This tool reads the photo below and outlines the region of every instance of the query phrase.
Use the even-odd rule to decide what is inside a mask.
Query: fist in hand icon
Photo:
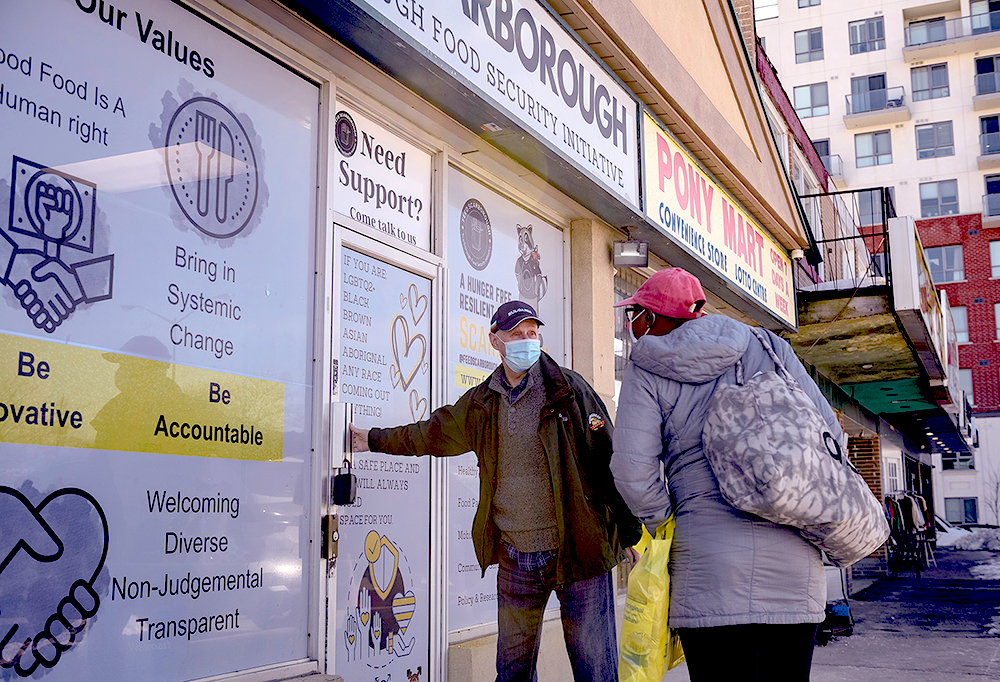
[[[108,547],[108,524],[101,507],[89,493],[75,488],[61,489],[47,496],[36,506],[24,494],[10,487],[0,486],[0,680],[31,676],[41,669],[51,669],[74,644],[79,642],[89,619],[96,615],[100,605],[100,593],[106,592],[108,579],[103,569]]]

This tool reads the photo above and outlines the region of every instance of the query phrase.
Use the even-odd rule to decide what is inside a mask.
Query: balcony
[[[822,162],[830,177],[838,189],[842,189],[846,186],[846,182],[843,171],[843,163],[842,158],[839,154],[820,156]]]
[[[912,24],[904,29],[904,42],[903,55],[905,61],[911,62],[944,57],[970,52],[1000,48],[1000,11],[946,20],[943,19]]]
[[[980,156],[977,157],[977,165],[980,170],[987,170],[995,168],[1000,168],[1000,132],[984,133],[980,135]]]
[[[819,201],[834,201],[834,205],[823,211],[822,239],[816,239],[824,258],[818,281],[797,283],[799,326],[797,332],[785,335],[799,356],[871,413],[879,415],[914,442],[926,442],[930,451],[948,454],[971,452],[972,442],[964,425],[958,366],[958,343],[946,295],[936,292],[912,217],[896,218],[887,190],[878,189],[813,195]],[[1000,215],[1000,194],[995,206]]]
[[[844,118],[845,126],[849,129],[900,122],[910,120],[910,112],[906,102],[905,89],[900,86],[891,88],[871,91],[846,96],[846,114]]]
[[[982,228],[993,228],[1000,227],[1000,194],[984,194],[983,198],[982,223]]]
[[[975,111],[994,109],[1000,107],[1000,73],[985,73],[976,75],[975,83],[976,87],[976,94],[973,98],[973,106]]]

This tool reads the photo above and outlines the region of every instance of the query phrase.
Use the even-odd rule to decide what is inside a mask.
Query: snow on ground
[[[951,545],[954,549],[961,550],[988,550],[996,552],[1000,552],[1000,529],[977,529],[970,534],[962,537]]]
[[[1000,579],[1000,557],[995,557],[986,562],[970,567],[970,572],[975,578],[985,580],[996,580]]]

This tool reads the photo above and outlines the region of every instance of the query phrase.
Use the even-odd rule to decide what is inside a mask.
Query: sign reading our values
[[[0,679],[171,681],[208,677],[306,659],[308,654],[311,514],[312,310],[315,246],[319,88],[179,4],[156,0],[12,0],[4,3],[0,47],[0,305]]]
[[[449,270],[449,363],[448,400],[454,402],[469,389],[487,379],[500,363],[500,353],[489,344],[490,319],[498,306],[510,300],[522,300],[535,308],[544,324],[539,330],[543,349],[559,363],[564,363],[563,254],[563,232],[452,167],[449,178],[448,216]],[[497,619],[496,565],[490,568],[483,579],[470,533],[479,498],[479,470],[474,453],[448,459],[449,474],[448,525],[448,602],[449,630],[458,630]]]
[[[662,232],[709,268],[731,283],[749,298],[778,318],[794,326],[795,316],[791,258],[712,178],[705,174],[690,155],[648,115],[643,115],[645,198],[645,217]]]
[[[403,243],[429,251],[431,230],[431,155],[338,100],[335,124],[335,168],[336,186],[333,194],[335,210],[386,235],[385,241],[391,245]]]
[[[430,466],[428,459],[368,452],[355,454],[352,471],[357,475],[357,496],[354,505],[340,508],[336,629],[329,637],[336,647],[337,673],[347,679],[412,679],[408,671],[429,670]],[[361,428],[396,426],[429,418],[430,410],[430,280],[349,249],[341,250],[340,356],[339,377],[341,399],[353,405],[353,423]]]
[[[420,3],[353,0],[398,34],[408,38],[476,93],[518,122],[541,142],[565,158],[615,196],[638,207],[637,105],[633,96],[542,6],[532,0],[506,0],[489,3],[460,0],[430,0]]]

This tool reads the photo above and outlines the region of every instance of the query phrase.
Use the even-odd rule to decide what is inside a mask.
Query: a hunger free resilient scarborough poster
[[[429,647],[430,458],[364,452],[354,455],[353,470],[357,476],[357,496],[354,505],[340,509],[336,631],[329,637],[336,649],[337,673],[350,680],[411,680],[409,672],[428,671]],[[353,422],[361,428],[396,426],[429,418],[430,412],[430,363],[431,295],[430,280],[345,247],[341,252],[340,396],[353,405]]]
[[[154,0],[7,0],[0,11],[0,543],[0,679],[177,681],[301,659],[307,657],[311,360],[317,87],[179,5]]]
[[[448,399],[454,403],[465,391],[483,381],[500,363],[500,355],[488,342],[491,317],[499,305],[516,298],[533,306],[545,324],[540,329],[543,349],[559,363],[564,364],[563,327],[563,232],[454,168],[449,175],[448,223],[450,286],[449,376]],[[473,453],[448,459],[449,473],[448,614],[451,631],[497,620],[496,565],[490,568],[483,579],[471,538],[472,523],[479,499],[479,469]]]

